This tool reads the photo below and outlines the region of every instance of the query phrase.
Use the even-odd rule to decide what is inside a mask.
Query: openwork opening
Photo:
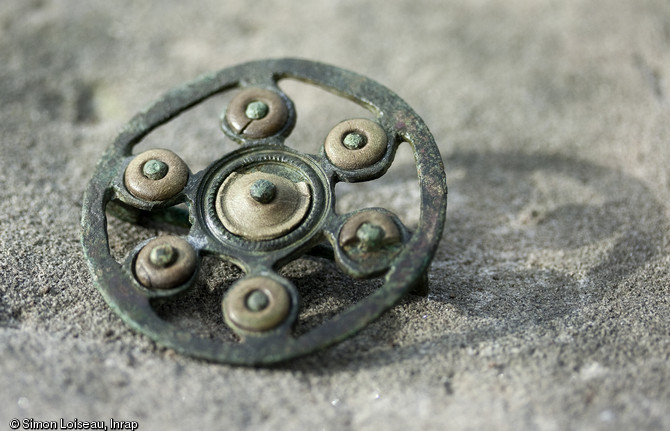
[[[230,101],[239,91],[233,90],[212,97],[182,113],[177,117],[153,131],[134,147],[133,154],[138,154],[150,149],[159,148],[169,149],[181,157],[187,164],[192,172],[196,173],[210,165],[214,161],[239,147],[239,145],[226,137],[219,126],[221,117]]]
[[[240,338],[232,331],[224,321],[221,305],[224,294],[230,285],[239,279],[243,274],[237,267],[214,256],[204,256],[201,261],[201,266],[195,284],[182,295],[166,299],[155,299],[150,302],[159,317],[177,327],[200,337],[225,342],[239,342]]]
[[[382,285],[382,279],[359,280],[352,278],[339,269],[333,260],[311,257],[298,259],[282,268],[281,274],[293,282],[297,289],[301,299],[301,308],[294,330],[296,336],[302,335],[314,328],[335,317],[354,304],[358,303],[377,289]]]
[[[172,224],[166,221],[162,223],[156,219],[149,220],[142,217],[142,213],[134,213],[123,212],[124,207],[114,201],[107,204],[106,213],[107,224],[106,228],[109,240],[109,248],[111,256],[120,264],[123,264],[134,249],[143,241],[157,236],[170,234],[183,236],[188,234],[190,226]],[[187,222],[186,214],[188,210],[185,204],[180,204],[172,209],[175,213],[179,214],[181,220]]]
[[[318,153],[329,131],[340,121],[351,118],[375,118],[374,114],[358,104],[339,96],[333,94],[316,86],[292,79],[284,79],[279,82],[280,87],[294,103],[298,120],[292,134],[286,141],[286,145],[303,152],[313,154]]]
[[[412,147],[407,143],[403,143],[399,145],[393,164],[385,175],[375,180],[357,183],[338,183],[335,188],[336,202],[336,210],[338,214],[344,214],[355,210],[373,207],[385,208],[396,214],[409,229],[415,229],[419,224],[420,191]]]

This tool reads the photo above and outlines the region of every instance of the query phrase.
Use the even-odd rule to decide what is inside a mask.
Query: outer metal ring
[[[166,94],[147,110],[135,116],[101,159],[85,194],[82,212],[82,241],[85,254],[90,264],[94,281],[111,307],[130,325],[161,344],[186,354],[216,361],[248,365],[273,363],[306,354],[337,342],[360,330],[394,304],[424,275],[441,237],[446,213],[446,181],[439,151],[429,131],[419,116],[400,98],[382,85],[360,75],[327,65],[298,59],[282,59],[251,62],[208,75]],[[421,210],[419,224],[394,260],[382,286],[358,303],[306,333],[296,337],[286,334],[250,337],[245,342],[236,344],[225,343],[199,336],[186,329],[174,326],[157,316],[150,303],[150,295],[140,289],[131,288],[132,277],[110,254],[106,231],[105,208],[113,197],[115,176],[135,145],[150,132],[206,98],[230,89],[247,85],[276,86],[276,80],[289,77],[315,85],[359,103],[379,114],[378,121],[395,139],[409,142],[413,149],[419,175]],[[197,195],[191,194],[189,198],[195,200]],[[244,150],[254,151],[252,145]],[[384,157],[392,157],[390,150]]]

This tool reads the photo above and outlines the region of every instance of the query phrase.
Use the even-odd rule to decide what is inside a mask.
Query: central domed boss
[[[241,148],[225,156],[207,170],[202,181],[199,194],[202,200],[203,227],[221,243],[239,250],[269,251],[287,247],[299,247],[318,233],[328,217],[332,198],[326,174],[314,158],[282,145],[260,144]]]
[[[242,173],[234,172],[228,176],[219,188],[216,199],[216,212],[224,227],[232,233],[252,241],[275,239],[284,235],[296,228],[305,217],[311,205],[312,195],[310,187],[305,181],[299,181],[295,182],[280,173],[289,174],[285,170],[280,168],[277,173],[264,172],[260,170]]]

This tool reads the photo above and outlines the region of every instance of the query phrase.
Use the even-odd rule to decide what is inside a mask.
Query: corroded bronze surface
[[[357,213],[355,216],[349,218],[340,231],[339,242],[342,247],[349,247],[357,244],[365,250],[375,250],[380,249],[384,246],[393,245],[402,242],[402,236],[399,229],[390,217],[378,211],[371,210]]]
[[[411,291],[426,293],[426,272],[441,236],[446,212],[446,182],[440,154],[427,127],[408,105],[388,89],[360,75],[320,63],[293,59],[254,61],[202,77],[167,94],[131,120],[101,158],[85,195],[82,217],[82,242],[96,285],[112,308],[131,326],[161,344],[184,353],[214,361],[248,365],[273,363],[302,355],[338,342],[360,330]],[[243,146],[219,159],[202,171],[191,175],[184,164],[185,182],[161,197],[136,192],[133,180],[156,184],[168,178],[173,170],[171,162],[155,155],[135,161],[131,151],[148,133],[211,96],[242,87],[239,98],[234,98],[220,123],[224,133]],[[333,257],[341,270],[355,278],[383,277],[383,285],[355,305],[299,336],[292,331],[299,314],[299,293],[293,284],[278,273],[278,268],[308,252]],[[241,337],[239,342],[223,342],[204,337],[159,318],[151,299],[169,300],[193,287],[202,256],[214,255],[236,264],[246,275],[220,295],[226,324]],[[369,208],[346,214],[335,213],[335,183],[368,181],[380,177],[389,169],[399,143],[411,144],[419,173],[421,199],[419,227],[411,233],[393,213],[382,208]],[[343,125],[325,138],[319,154],[303,154],[283,144],[297,121],[292,101],[277,86],[279,79],[290,78],[314,85],[360,104],[376,116],[374,120],[333,119]],[[163,236],[140,243],[122,265],[109,254],[105,210],[131,221],[153,221],[189,227],[188,234],[167,242]],[[193,265],[170,276],[170,271],[181,268],[182,245],[192,251]],[[167,276],[162,287],[154,284],[156,273]],[[344,163],[328,149],[334,144]],[[373,151],[360,162],[346,162]],[[129,180],[124,172],[134,173]]]

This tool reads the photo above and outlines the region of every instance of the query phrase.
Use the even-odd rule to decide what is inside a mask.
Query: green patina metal
[[[268,105],[263,102],[259,101],[253,101],[246,107],[245,114],[248,118],[256,120],[264,118],[268,114],[269,110]]]
[[[426,125],[404,101],[382,85],[354,73],[319,63],[295,59],[253,61],[207,75],[168,93],[131,120],[100,159],[85,195],[82,216],[82,243],[96,285],[112,308],[132,327],[161,344],[188,355],[219,362],[248,365],[270,364],[309,353],[350,337],[388,309],[409,292],[427,294],[427,269],[439,242],[445,220],[447,190],[443,164],[437,147]],[[196,274],[178,287],[160,290],[143,287],[134,276],[133,263],[142,244],[135,249],[125,264],[118,264],[110,254],[106,226],[106,211],[133,223],[188,227],[188,233],[182,237],[193,247],[199,259],[206,255],[217,255],[241,267],[246,279],[258,284],[240,305],[229,304],[230,311],[244,313],[244,322],[259,322],[257,329],[236,326],[235,316],[226,315],[226,323],[240,335],[240,341],[227,343],[206,338],[161,319],[150,304],[152,299],[170,300],[195,285]],[[229,125],[225,115],[220,125],[224,133],[241,144],[241,148],[212,163],[205,171],[190,175],[182,191],[163,202],[146,202],[132,195],[124,186],[123,172],[132,158],[132,150],[148,133],[213,95],[239,88],[267,96],[267,89],[278,95],[267,103],[254,100],[247,108],[249,121],[271,121],[241,127]],[[278,87],[278,81],[290,77],[351,100],[371,111],[389,137],[385,155],[373,164],[346,170],[331,163],[323,150],[318,154],[303,154],[284,145],[297,119],[291,101]],[[253,240],[226,230],[215,209],[216,195],[230,175],[276,175],[297,185],[296,190],[308,190],[309,209],[301,219],[290,223],[290,231],[265,239]],[[306,333],[297,336],[292,330],[299,315],[299,294],[290,281],[278,274],[278,268],[306,253],[334,259],[342,270],[354,278],[383,277],[383,285],[363,300]],[[379,207],[337,215],[333,191],[337,182],[361,182],[381,177],[388,170],[399,143],[408,142],[413,149],[421,194],[420,222],[412,233],[392,213]],[[399,243],[385,244],[384,232],[373,223],[361,223],[355,244],[340,244],[340,234],[348,219],[380,213],[398,227]],[[269,180],[256,181],[244,195],[265,209],[275,204],[280,193]],[[150,258],[159,267],[170,267],[172,250],[157,247]],[[143,169],[147,178],[165,181],[164,167],[155,162]],[[344,144],[353,151],[366,144],[352,134]],[[281,116],[272,114],[278,103],[283,103]],[[272,320],[263,322],[261,313],[272,314]],[[275,292],[271,301],[266,287]],[[275,300],[283,307],[275,311]],[[229,296],[226,292],[223,309]]]
[[[349,149],[359,149],[365,146],[367,142],[365,136],[359,133],[353,132],[347,134],[342,141],[345,147]]]
[[[361,248],[365,250],[374,250],[380,247],[385,235],[383,229],[380,227],[371,223],[366,222],[359,227],[357,231],[357,237],[361,243]]]
[[[269,299],[265,293],[259,290],[255,290],[247,297],[246,302],[247,307],[252,311],[260,311],[266,308],[269,304]]]
[[[143,166],[143,172],[144,176],[150,179],[155,180],[161,179],[165,177],[168,171],[168,166],[164,162],[152,159],[146,162]]]
[[[166,267],[172,264],[177,258],[176,251],[172,246],[168,245],[163,245],[155,247],[151,250],[150,255],[150,262],[154,265],[158,267]]]
[[[272,201],[275,197],[276,193],[276,186],[272,182],[265,179],[258,179],[250,188],[250,194],[252,198],[260,203],[268,203]]]

